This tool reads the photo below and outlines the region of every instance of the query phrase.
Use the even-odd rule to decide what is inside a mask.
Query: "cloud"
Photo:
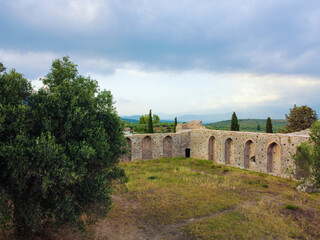
[[[260,74],[300,74],[316,76],[320,76],[320,69],[317,64],[320,60],[320,1],[312,0],[305,2],[296,0],[288,1],[271,0],[262,2],[253,0],[237,1],[209,1],[183,0],[179,1],[159,0],[152,1],[124,0],[85,0],[81,1],[73,0],[58,1],[50,0],[46,1],[34,0],[13,0],[3,2],[0,12],[0,26],[4,33],[0,38],[0,43],[3,49],[67,53],[71,55],[85,55],[93,59],[106,59],[110,61],[124,63],[128,62],[137,64],[143,67],[145,71],[163,70],[168,71],[183,71],[193,69],[218,72],[254,72]]]

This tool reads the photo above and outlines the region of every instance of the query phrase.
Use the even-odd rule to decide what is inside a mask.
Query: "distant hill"
[[[132,123],[131,122],[135,123],[139,123],[140,115],[138,119],[135,118],[131,118],[121,117],[122,120],[128,123]],[[161,120],[160,118],[160,122],[162,123],[166,122],[168,123],[172,123],[175,121],[169,120]]]
[[[131,122],[135,123],[139,123],[139,120],[135,119],[131,119],[122,117],[121,118],[124,122],[131,123]]]
[[[267,119],[240,119],[238,120],[240,127],[240,131],[259,132],[265,132],[266,120]],[[209,129],[222,130],[230,130],[230,128],[231,120],[224,120],[226,121],[221,121],[204,125],[205,127]],[[284,128],[288,121],[284,120],[272,120],[273,132],[278,132],[279,127],[280,128]],[[260,131],[257,130],[257,127],[260,123]]]

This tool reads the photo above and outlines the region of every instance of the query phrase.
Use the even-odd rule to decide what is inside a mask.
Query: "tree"
[[[92,208],[103,215],[110,209],[111,199],[111,184],[113,180],[118,178],[125,179],[124,171],[118,168],[119,157],[123,154],[125,141],[122,131],[122,123],[113,106],[113,99],[110,91],[100,91],[96,81],[79,75],[75,64],[70,61],[67,56],[61,60],[57,59],[52,64],[51,71],[42,79],[45,87],[32,94],[29,87],[23,88],[28,85],[26,80],[20,79],[20,75],[12,74],[11,78],[16,75],[14,79],[18,84],[9,85],[7,91],[12,93],[15,86],[19,89],[17,96],[12,96],[6,106],[1,108],[1,116],[15,114],[17,110],[21,110],[14,121],[0,121],[0,154],[1,162],[0,181],[1,200],[5,203],[12,202],[14,206],[7,204],[12,209],[14,216],[13,220],[16,234],[20,236],[40,231],[48,224],[60,226],[68,222],[77,222],[81,214],[89,213]],[[1,94],[1,102],[7,102],[6,95]],[[9,106],[16,104],[11,110]]]
[[[147,124],[148,122],[148,118],[149,118],[147,114],[146,115],[142,115],[139,120],[139,124]]]
[[[176,128],[178,123],[177,122],[177,117],[175,117],[174,122],[174,126],[173,131],[174,129],[174,133],[176,133]]]
[[[155,124],[159,124],[160,123],[160,119],[158,115],[154,114],[153,115],[152,119],[153,117],[153,123]]]
[[[153,133],[153,131],[154,133],[153,128],[152,113],[150,109],[149,113],[148,124],[148,133]]]
[[[273,133],[272,122],[270,117],[268,117],[266,121],[266,133]]]
[[[146,115],[142,115],[139,120],[139,124],[148,124],[149,120],[149,114],[144,114]],[[158,115],[154,114],[153,113],[153,118],[152,116],[153,122],[154,124],[158,124],[160,123],[160,119]]]
[[[311,108],[306,105],[305,105],[298,107],[295,104],[294,106],[290,111],[289,115],[285,115],[288,122],[286,126],[286,131],[289,132],[295,132],[299,131],[304,130],[311,127],[313,123],[317,121],[318,118],[316,112]]]
[[[256,127],[257,131],[261,131],[261,127],[260,124],[257,124],[257,129]]]
[[[235,112],[233,112],[231,122],[231,131],[239,131],[239,128],[238,119]]]
[[[297,154],[293,155],[297,166],[297,173],[296,171],[297,176],[301,181],[302,183],[307,182],[313,186],[310,187],[320,188],[320,160],[319,162],[320,156],[320,121],[316,121],[311,128],[310,138],[310,142],[305,142],[297,147]]]

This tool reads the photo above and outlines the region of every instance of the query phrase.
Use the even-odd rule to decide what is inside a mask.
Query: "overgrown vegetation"
[[[311,128],[310,138],[310,142],[305,142],[298,146],[297,150],[297,154],[293,155],[296,162],[297,168],[297,176],[300,180],[302,184],[308,184],[313,186],[316,188],[320,188],[320,160],[319,162],[320,156],[320,121],[316,121]]]
[[[62,60],[56,59],[52,64],[51,70],[42,80],[45,86],[37,91],[32,91],[30,84],[22,75],[12,70],[7,73],[1,64],[0,67],[0,133],[0,221],[2,228],[9,227],[11,222],[17,236],[26,239],[36,233],[43,232],[47,227],[60,226],[66,223],[73,223],[80,224],[79,216],[85,216],[90,217],[92,210],[104,216],[111,206],[111,184],[113,180],[125,177],[124,171],[117,166],[119,157],[123,154],[124,137],[122,132],[123,127],[113,105],[113,99],[110,91],[100,91],[96,81],[78,74],[77,66],[65,56]]]

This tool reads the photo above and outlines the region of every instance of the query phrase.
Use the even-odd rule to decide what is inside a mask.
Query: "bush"
[[[307,182],[317,188],[320,188],[320,160],[319,162],[320,156],[320,122],[318,121],[312,125],[311,129],[310,138],[310,142],[308,143],[305,142],[298,146],[297,150],[297,154],[294,155],[294,159],[297,167],[296,172],[296,177],[303,183]]]
[[[285,206],[285,210],[286,209],[294,211],[300,210],[300,207],[292,204],[288,204]]]

